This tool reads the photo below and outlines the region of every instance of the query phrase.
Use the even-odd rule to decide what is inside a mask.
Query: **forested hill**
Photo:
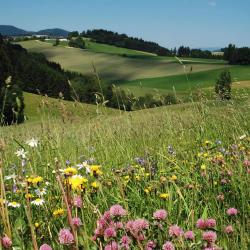
[[[12,76],[13,82],[17,83],[21,88],[23,90],[28,92],[35,93],[39,92],[56,98],[61,91],[67,99],[70,97],[69,92],[69,88],[65,72],[61,69],[60,65],[52,62],[47,61],[44,55],[41,54],[29,53],[19,45],[9,43],[5,41],[0,37],[0,88],[7,77]]]
[[[81,32],[83,33],[81,35],[85,37],[90,38],[99,43],[103,43],[116,46],[130,49],[143,51],[157,54],[158,55],[162,55],[166,56],[171,55],[171,53],[169,49],[163,47],[158,44],[153,42],[145,41],[145,40],[127,36],[126,34],[119,34],[116,32],[109,31],[101,29],[95,29],[93,30],[89,30],[85,32]]]

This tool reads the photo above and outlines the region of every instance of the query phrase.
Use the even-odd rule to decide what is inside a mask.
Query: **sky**
[[[238,46],[250,46],[250,0],[0,0],[0,24],[4,24],[13,25],[29,31],[36,31],[48,28],[62,28],[71,31],[76,30],[81,31],[89,29],[100,28],[106,29],[156,42],[165,47],[172,48],[184,45],[194,48],[217,47],[224,47],[230,43],[234,43]]]

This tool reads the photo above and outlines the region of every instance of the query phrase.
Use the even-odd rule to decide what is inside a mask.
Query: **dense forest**
[[[87,103],[95,103],[95,97],[98,93],[104,101],[107,95],[111,100],[113,96],[112,88],[111,88],[106,85],[100,90],[100,86],[97,78],[94,74],[88,75],[82,75],[74,72],[64,71],[59,64],[48,61],[43,54],[33,53],[29,53],[19,45],[11,43],[5,40],[0,35],[0,124],[8,124],[18,122],[22,122],[24,119],[24,103],[22,91],[27,91],[25,92],[47,95],[51,97],[56,97],[63,96],[64,99],[71,100],[78,99]],[[77,97],[72,87],[77,88]],[[112,100],[107,104],[112,107]],[[70,79],[72,86],[69,84]]]
[[[198,49],[191,49],[190,47],[180,46],[178,50],[175,53],[178,55],[176,56],[182,57],[199,58],[213,59],[214,58],[222,58],[219,56],[214,56],[211,51]]]
[[[138,38],[130,37],[125,34],[119,34],[116,32],[109,31],[101,29],[95,29],[93,30],[88,30],[85,32],[81,32],[81,36],[93,39],[95,42],[108,44],[110,45],[114,45],[118,47],[120,47],[137,50],[153,53],[164,56],[170,56],[172,52],[168,49],[163,47],[156,43],[143,40]]]
[[[231,44],[229,44],[229,46],[227,48],[223,49],[224,53],[224,59],[229,61],[230,64],[236,64],[245,65],[249,65],[250,63],[250,48],[248,47],[237,48],[235,45]]]

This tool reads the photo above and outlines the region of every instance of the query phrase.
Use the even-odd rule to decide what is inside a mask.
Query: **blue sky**
[[[250,46],[250,0],[141,0],[0,0],[0,24],[10,24],[27,30],[36,31],[40,29],[57,27],[69,30],[83,30],[97,28],[103,28],[119,32],[157,42],[167,47],[172,47],[179,46],[183,44],[193,47],[217,47],[224,46],[231,42],[239,46]]]

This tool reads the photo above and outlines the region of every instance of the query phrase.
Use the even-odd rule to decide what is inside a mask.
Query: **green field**
[[[67,249],[58,240],[59,231],[64,228],[70,228],[66,203],[58,180],[59,176],[69,201],[78,196],[83,200],[83,206],[79,208],[70,206],[69,213],[80,218],[82,223],[77,232],[77,246],[90,250],[104,249],[107,241],[92,241],[99,217],[113,205],[120,204],[125,208],[128,214],[122,218],[122,222],[142,218],[148,221],[150,228],[144,231],[146,239],[138,245],[136,241],[132,241],[130,249],[143,250],[148,240],[154,239],[158,245],[157,249],[161,249],[165,241],[171,240],[177,249],[201,249],[203,231],[196,227],[196,223],[199,218],[216,220],[216,226],[213,230],[217,234],[216,245],[229,250],[247,249],[249,245],[249,175],[243,161],[249,157],[250,148],[249,128],[250,124],[249,97],[239,102],[207,102],[191,103],[140,111],[117,113],[113,116],[109,113],[91,116],[85,115],[77,108],[78,119],[63,119],[57,112],[59,100],[49,100],[56,105],[38,105],[36,95],[25,95],[27,102],[26,112],[35,119],[22,125],[0,128],[1,158],[0,178],[2,182],[1,189],[1,198],[8,202],[8,206],[2,206],[7,212],[0,211],[4,223],[5,232],[12,236],[13,247],[20,249],[32,249],[31,231],[35,237],[32,242],[40,246],[46,243],[58,250]],[[171,238],[168,232],[170,225],[177,225],[185,231],[192,230],[196,238],[190,242],[182,238]],[[59,171],[66,171],[68,167],[73,167],[77,173],[77,178],[85,178],[88,182],[74,190],[70,184],[71,176],[64,175]],[[163,222],[163,230],[156,230],[153,214],[157,209],[166,209],[168,218]],[[100,174],[89,174],[83,169],[78,168],[84,160],[95,161],[88,166],[92,169],[98,165],[101,170]],[[32,138],[38,139],[38,147],[32,147],[25,143]],[[21,148],[27,152],[25,159],[16,156],[15,152]],[[226,212],[228,208],[235,208],[239,211],[236,216],[228,216]],[[230,224],[233,229],[233,234],[226,234],[224,230]],[[134,160],[138,156],[146,163],[142,166]],[[37,189],[46,191],[42,196],[37,196]],[[62,209],[62,214],[58,216],[54,215],[57,209]],[[24,184],[33,179],[34,184],[28,184],[28,190]],[[67,102],[66,107],[74,107],[73,103]],[[120,241],[120,234],[117,234],[115,240]],[[33,202],[42,201],[42,205],[37,205]],[[96,106],[91,106],[91,113],[95,110]],[[38,107],[39,112],[35,113],[34,107]],[[39,184],[35,183],[36,178],[40,178]],[[169,150],[170,144],[175,153]],[[218,200],[219,194],[224,200]],[[72,249],[73,242],[67,248]],[[18,191],[11,191],[14,186]],[[122,233],[127,231],[122,229]]]
[[[205,88],[214,87],[215,83],[218,78],[220,73],[225,69],[223,67],[222,69],[210,70],[203,72],[198,72],[194,73],[188,72],[184,74],[162,77],[141,79],[125,82],[120,82],[119,86],[123,89],[130,92],[134,93],[136,95],[140,95],[143,93],[149,93],[154,89],[158,90],[159,92],[166,93],[174,90],[180,93],[190,92],[190,90],[198,88]],[[231,73],[232,79],[236,84],[240,81],[245,81],[250,79],[250,66],[227,66]],[[193,68],[197,67],[193,64]],[[247,88],[247,85],[243,86]],[[248,83],[248,84],[250,88],[250,84]]]
[[[138,52],[130,51],[132,56],[125,57],[120,55],[120,49],[112,46],[96,45],[100,53],[96,53],[97,49],[89,50],[83,50],[74,48],[70,48],[61,46],[55,47],[51,44],[37,41],[27,41],[20,43],[22,46],[30,51],[44,53],[49,60],[57,62],[61,64],[63,68],[83,73],[88,73],[92,71],[94,64],[102,80],[109,80],[116,84],[119,80],[126,81],[148,78],[159,77],[181,74],[185,73],[182,65],[174,58],[150,56],[144,53],[138,57]],[[227,66],[220,62],[212,60],[208,63],[204,63],[201,59],[201,63],[194,62],[194,65],[189,63],[185,66],[188,73],[192,67],[192,72],[200,72],[215,69],[227,67]],[[105,53],[105,49],[103,47],[108,48],[109,51],[113,49],[115,54],[109,53]]]
[[[33,94],[29,93],[24,93],[25,111],[26,123],[31,123],[39,121],[44,120],[52,119],[52,121],[62,120],[74,122],[81,120],[83,117],[86,118],[91,119],[98,116],[100,117],[106,115],[116,114],[120,111],[114,109],[106,108],[106,107],[87,104],[77,102],[67,101],[47,97]]]

